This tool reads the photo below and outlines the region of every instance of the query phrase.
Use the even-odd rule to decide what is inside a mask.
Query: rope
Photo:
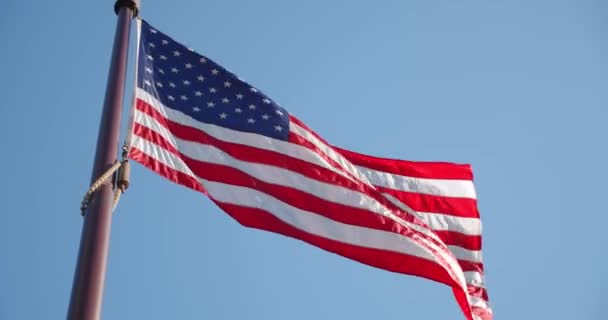
[[[114,195],[113,204],[113,210],[115,210],[117,206],[121,196],[126,190],[129,186],[130,182],[130,165],[128,160],[126,150],[123,154],[123,159],[121,162],[121,166],[118,172],[116,182],[116,190]]]
[[[115,210],[121,197],[122,193],[124,193],[129,186],[130,182],[130,167],[128,159],[128,147],[126,141],[122,148],[122,159],[120,162],[116,162],[101,175],[98,179],[93,182],[85,194],[81,203],[81,215],[84,216],[90,200],[93,195],[103,184],[108,183],[110,178],[117,172],[118,172],[115,178],[116,186],[115,184],[116,189],[113,200],[112,211]]]
[[[124,191],[120,188],[118,188],[114,194],[113,202],[113,206],[112,208],[113,212],[116,208],[123,192]]]
[[[114,173],[120,169],[122,165],[128,164],[127,160],[123,160],[114,164],[109,168],[95,181],[91,185],[85,194],[81,203],[81,215],[85,216],[84,215],[89,203],[92,196],[102,185],[108,182]],[[128,181],[126,186],[123,182],[119,185],[115,193],[113,203],[113,211],[117,205],[121,195],[124,191],[128,185]]]

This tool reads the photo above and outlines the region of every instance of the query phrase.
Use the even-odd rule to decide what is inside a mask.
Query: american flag
[[[206,57],[195,52],[152,27],[145,20],[138,20],[138,53],[136,97],[132,115],[129,157],[170,180],[205,194],[219,207],[242,225],[285,235],[368,265],[395,272],[423,277],[451,286],[457,302],[468,319],[492,319],[483,280],[483,268],[481,258],[481,228],[470,166],[445,163],[420,163],[371,157],[334,147],[269,97]]]

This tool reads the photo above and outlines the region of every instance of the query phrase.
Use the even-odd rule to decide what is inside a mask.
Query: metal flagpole
[[[80,246],[67,317],[69,319],[96,320],[100,319],[107,259],[108,255],[112,215],[113,197],[113,185],[106,183],[99,188],[92,197],[84,218]],[[117,159],[123,99],[128,55],[129,39],[131,20],[138,15],[139,0],[117,0],[114,6],[114,10],[118,16],[104,103],[98,134],[96,153],[93,168],[91,182],[95,181],[100,175],[114,164]]]

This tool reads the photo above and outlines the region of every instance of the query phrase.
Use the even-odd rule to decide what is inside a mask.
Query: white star
[[[156,34],[158,31],[154,29],[150,29],[150,32],[154,34]]]
[[[204,81],[205,79],[206,78],[202,75],[200,75],[196,78],[200,81]]]
[[[251,118],[248,118],[247,122],[252,124],[255,123],[255,119]]]
[[[208,108],[212,108],[216,105],[212,102],[208,102],[207,104]]]
[[[155,48],[156,46],[154,43],[150,42],[149,45],[150,47]]]
[[[202,96],[202,92],[197,90],[196,92],[195,90],[195,95],[198,96]]]
[[[230,88],[231,87],[231,83],[229,81],[225,81],[224,83],[224,87],[226,87]]]
[[[173,96],[169,95],[168,98],[169,100],[174,101],[175,99]]]
[[[151,86],[152,85],[150,81],[148,80],[144,80],[144,84],[148,86]]]
[[[176,57],[181,55],[181,53],[179,51],[175,50],[174,52],[173,50],[173,55],[176,56]]]
[[[275,125],[277,126],[274,126],[275,130],[280,132],[284,129],[279,125]]]
[[[184,80],[183,83],[185,85],[190,85],[190,81],[186,80]]]
[[[194,49],[190,48],[187,48],[189,51],[194,52]]]
[[[283,114],[283,112],[281,112],[281,111],[277,109],[276,111],[275,109],[275,113],[276,113],[280,116],[284,115]]]
[[[220,116],[221,119],[226,119],[228,115],[225,113],[221,113]]]
[[[227,98],[223,98],[222,101],[222,103],[228,103],[231,101]]]
[[[163,86],[164,85],[160,82],[156,82],[156,86],[162,88]]]
[[[146,72],[152,74],[153,72],[151,68],[147,67],[145,69]]]
[[[198,107],[193,107],[193,111],[198,112],[200,111],[200,108]]]
[[[212,68],[212,73],[213,75],[217,75],[219,72],[219,70],[218,70],[214,68],[213,70]]]
[[[154,58],[150,55],[145,56],[150,60],[152,60],[153,62]]]
[[[171,68],[171,70],[173,73],[177,73],[180,71],[176,68]]]
[[[185,68],[190,69],[192,68],[192,64],[188,63],[186,65],[185,63]]]
[[[255,93],[259,91],[255,88],[252,87],[251,86],[250,91]]]
[[[272,102],[268,99],[266,98],[262,100],[264,101],[263,102],[267,104],[270,104]]]
[[[216,93],[216,89],[212,87],[208,89],[210,90],[209,91],[212,93]]]
[[[187,96],[183,95],[182,96],[181,94],[180,99],[185,101],[188,100]]]
[[[173,82],[169,82],[169,86],[173,88],[177,87],[176,86]]]
[[[157,69],[159,73],[164,74],[165,74],[164,70],[160,68]]]
[[[256,108],[256,106],[252,104],[251,104],[247,107],[251,110],[255,110]]]
[[[268,120],[269,119],[269,115],[265,114],[263,114],[262,117],[264,120]]]
[[[163,45],[167,45],[168,43],[168,41],[167,40],[163,40],[161,41]]]
[[[207,59],[203,57],[201,57],[200,60],[201,63],[206,63],[207,61]]]
[[[239,108],[235,108],[235,112],[237,113],[241,113],[242,111],[243,110]]]
[[[243,95],[239,93],[240,94],[236,94],[236,98],[240,100],[241,99],[243,99]]]
[[[158,57],[162,60],[167,60],[167,57],[163,55],[161,55]]]

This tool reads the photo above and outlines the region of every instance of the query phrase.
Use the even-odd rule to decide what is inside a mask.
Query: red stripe
[[[461,267],[464,272],[470,271],[474,271],[479,272],[483,275],[484,268],[483,263],[478,263],[465,260],[463,260],[457,259],[458,263]]]
[[[288,137],[288,141],[294,144],[299,145],[306,148],[315,153],[325,160],[329,165],[343,173],[347,177],[355,181],[359,181],[359,179],[355,176],[326,154],[321,149],[311,142],[291,131],[290,130]]]
[[[444,162],[418,162],[402,160],[377,157],[362,154],[336,147],[333,147],[350,161],[356,165],[365,167],[379,171],[411,177],[435,179],[446,179],[473,180],[473,174],[470,164],[459,164]]]
[[[133,123],[133,134],[141,137],[147,140],[152,141],[164,149],[180,158],[181,158],[180,151],[176,149],[174,145],[165,139],[162,135],[145,126],[138,123]]]
[[[187,187],[207,195],[206,191],[198,181],[198,180],[191,176],[183,173],[167,166],[161,163],[155,159],[142,152],[141,150],[131,147],[129,151],[128,157],[133,160],[136,161],[164,177],[173,182]]]
[[[323,138],[319,135],[300,120],[294,116],[292,115],[290,115],[290,122],[292,122],[296,124],[307,131],[312,135],[325,144],[330,147],[332,146]]]
[[[375,187],[382,192],[390,194],[409,206],[411,208],[416,211],[438,213],[460,217],[475,218],[479,218],[479,212],[477,206],[477,202],[475,199],[457,198],[408,192],[377,186]]]
[[[439,246],[449,253],[449,249],[444,244],[420,232],[401,225],[393,220],[378,214],[362,209],[355,208],[327,201],[305,192],[295,189],[262,181],[229,166],[208,163],[199,161],[182,154],[177,154],[193,172],[197,176],[204,179],[214,181],[256,189],[301,209],[314,212],[331,219],[345,223],[397,233],[410,238],[416,235]],[[143,138],[161,147],[169,144],[162,136],[147,127],[135,123],[134,128],[134,134]],[[430,251],[435,251],[427,245],[419,243]],[[246,152],[236,150],[238,155]],[[175,125],[170,121],[166,121],[171,126]],[[199,135],[203,132],[196,130]],[[193,133],[188,137],[195,137]],[[175,150],[172,146],[170,150]],[[332,172],[334,176],[338,175]]]
[[[374,249],[351,245],[328,239],[302,231],[287,224],[265,211],[259,209],[244,207],[218,202],[214,200],[216,204],[241,224],[248,227],[264,230],[280,234],[312,244],[327,251],[332,252],[368,265],[395,272],[413,275],[451,285],[456,299],[468,320],[472,320],[468,303],[464,292],[452,279],[444,268],[435,263],[428,260],[413,256],[384,250]],[[142,153],[138,149],[131,148],[129,157],[170,180],[204,193],[203,189],[195,187],[199,182],[193,183],[193,178],[175,170]]]
[[[476,236],[466,235],[458,232],[442,230],[433,230],[447,245],[453,245],[462,247],[469,250],[478,251],[482,249],[482,236]]]
[[[277,218],[273,215],[261,209],[246,207],[215,201],[217,205],[239,222],[245,226],[253,228],[261,229],[281,234],[310,243],[321,248],[369,265],[395,272],[411,274],[431,279],[438,282],[450,285],[453,281],[443,268],[434,262],[418,257],[401,253],[385,250],[364,247],[348,244],[329,239],[313,234],[305,232],[290,225]]]
[[[322,150],[318,146],[295,133],[290,131],[289,137],[289,141],[296,144],[303,146],[309,149],[317,154],[327,161],[332,166],[342,171],[354,180],[359,181],[359,179],[340,164],[331,158]],[[296,124],[313,136],[317,138],[321,143],[325,145],[329,148],[334,149],[331,145],[315,132],[297,118],[291,115],[290,116],[290,121]],[[336,154],[341,155],[338,150],[334,150]]]

